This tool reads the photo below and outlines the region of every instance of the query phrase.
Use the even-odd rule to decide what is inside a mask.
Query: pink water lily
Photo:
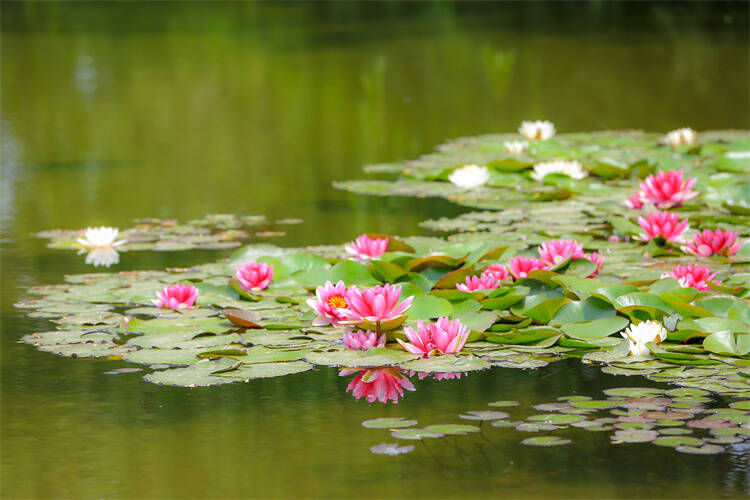
[[[470,329],[464,325],[457,319],[451,321],[446,317],[439,317],[435,323],[428,323],[418,320],[417,325],[417,331],[409,327],[404,328],[404,332],[410,343],[396,339],[402,347],[409,352],[416,354],[422,354],[425,359],[433,355],[437,355],[460,352],[470,335]]]
[[[400,398],[404,396],[404,389],[411,391],[415,391],[415,387],[399,367],[380,367],[382,368],[360,369],[341,369],[339,376],[347,376],[357,374],[352,380],[346,388],[346,392],[352,391],[353,396],[358,400],[363,397],[369,402],[379,401],[383,403],[391,401],[396,405]]]
[[[658,208],[663,209],[682,205],[682,203],[695,197],[699,194],[697,191],[690,191],[696,182],[695,178],[684,179],[684,173],[681,168],[680,170],[659,171],[656,175],[652,174],[647,177],[643,183],[640,183],[640,190],[638,194],[641,201],[654,204]]]
[[[486,290],[495,289],[500,286],[500,281],[492,276],[483,274],[482,276],[478,277],[476,276],[466,277],[465,284],[460,283],[456,285],[456,289],[466,292],[471,292],[477,290]]]
[[[386,284],[382,286],[378,285],[371,288],[359,289],[352,287],[347,291],[346,298],[348,309],[339,310],[346,321],[340,321],[345,324],[355,324],[365,328],[391,329],[400,325],[405,318],[404,314],[410,307],[414,297],[410,296],[399,303],[401,295],[401,286]]]
[[[555,265],[570,257],[571,260],[579,258],[586,258],[583,249],[583,245],[574,239],[566,240],[550,240],[543,243],[538,249],[541,259],[551,266]]]
[[[640,193],[636,192],[631,196],[624,201],[624,203],[628,208],[633,209],[639,209],[643,207],[643,201],[641,200]]]
[[[598,274],[602,267],[604,262],[605,258],[596,252],[594,252],[586,255],[585,258],[596,264],[596,269],[587,277],[590,278]]]
[[[386,334],[381,334],[379,338],[376,333],[370,331],[364,332],[360,330],[356,332],[348,332],[343,334],[342,341],[349,349],[356,350],[367,350],[372,347],[384,347],[386,340]]]
[[[642,240],[647,241],[657,237],[662,237],[668,241],[678,241],[683,234],[688,228],[688,220],[681,221],[676,213],[670,213],[666,211],[660,211],[656,210],[648,214],[647,217],[639,216],[638,222],[645,232],[638,236]]]
[[[482,276],[489,276],[495,279],[503,281],[507,281],[512,280],[512,275],[511,277],[510,272],[506,266],[498,264],[488,266],[482,273]]]
[[[153,299],[152,302],[155,306],[162,308],[177,309],[190,309],[194,304],[198,296],[198,292],[197,288],[191,285],[178,284],[170,286],[166,286],[160,291],[155,293],[159,299]]]
[[[307,304],[319,314],[313,321],[313,326],[321,326],[331,324],[337,327],[341,326],[339,322],[345,319],[343,311],[347,309],[348,303],[346,299],[347,289],[343,281],[340,281],[334,286],[331,281],[327,281],[324,286],[320,286],[316,288],[316,299],[307,299]]]
[[[370,238],[368,235],[364,234],[358,237],[352,242],[345,246],[345,250],[357,260],[364,260],[377,258],[381,256],[387,251],[389,240],[387,237],[382,239],[378,238]]]
[[[236,278],[240,283],[242,288],[247,291],[253,290],[258,291],[262,290],[268,287],[273,278],[273,265],[253,261],[237,269],[236,274]]]
[[[531,271],[538,270],[543,270],[548,268],[547,264],[544,260],[531,257],[518,256],[510,259],[509,264],[510,272],[515,279],[519,279],[526,278]]]
[[[680,265],[676,265],[671,272],[665,276],[670,276],[676,279],[679,283],[681,287],[689,287],[704,291],[711,290],[707,282],[712,281],[716,284],[722,283],[714,280],[716,273],[711,273],[710,267],[702,265],[691,265],[689,264],[684,266]]]
[[[706,229],[701,232],[696,232],[694,236],[694,240],[683,247],[683,250],[691,254],[707,257],[716,254],[728,257],[735,254],[742,245],[742,242],[737,240],[738,233],[733,231],[718,229],[714,231]]]

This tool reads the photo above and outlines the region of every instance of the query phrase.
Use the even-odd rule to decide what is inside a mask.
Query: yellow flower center
[[[328,303],[331,307],[338,308],[346,308],[347,304],[344,298],[340,296],[333,296],[329,298]]]

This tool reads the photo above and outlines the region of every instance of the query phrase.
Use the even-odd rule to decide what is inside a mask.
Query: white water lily
[[[695,140],[697,133],[692,129],[687,127],[671,131],[666,134],[664,138],[664,142],[674,148],[683,145],[691,145]]]
[[[579,161],[563,161],[556,161],[541,163],[534,165],[534,170],[530,177],[540,182],[547,174],[560,174],[565,175],[574,179],[580,179],[584,178],[588,175]]]
[[[449,177],[451,183],[460,188],[469,189],[484,185],[490,179],[490,173],[487,167],[475,165],[466,165],[453,171]]]
[[[111,265],[119,263],[119,252],[111,246],[106,247],[98,247],[91,250],[86,256],[85,263],[99,267],[99,266],[110,267]]]
[[[629,341],[629,354],[636,356],[641,356],[648,355],[650,352],[646,344],[653,341],[656,345],[667,339],[667,331],[661,323],[653,320],[649,320],[636,325],[632,324],[620,334]]]
[[[524,153],[529,150],[529,143],[526,141],[505,141],[504,144],[505,153],[513,155],[519,155]]]
[[[125,243],[126,239],[117,240],[119,232],[117,228],[103,226],[99,227],[90,227],[86,229],[83,238],[78,238],[77,240],[81,245],[87,249],[115,247]]]
[[[520,134],[530,141],[537,140],[546,140],[552,137],[556,131],[553,123],[549,121],[523,121],[518,130]]]

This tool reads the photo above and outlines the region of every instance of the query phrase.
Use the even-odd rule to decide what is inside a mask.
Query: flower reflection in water
[[[339,372],[340,376],[356,375],[347,387],[346,392],[352,391],[353,396],[358,400],[363,396],[369,402],[379,401],[386,404],[390,399],[395,404],[404,396],[404,389],[414,392],[415,388],[403,370],[398,367],[390,366],[388,367],[366,368],[344,368]]]
[[[396,404],[404,395],[404,389],[411,391],[417,390],[408,378],[417,375],[420,381],[429,378],[433,378],[438,381],[456,379],[461,378],[466,372],[440,373],[422,372],[407,370],[393,366],[370,368],[344,368],[340,370],[339,376],[347,376],[356,374],[347,387],[346,392],[352,391],[353,396],[358,400],[363,396],[369,402],[379,401],[386,404],[389,400]]]
[[[110,247],[98,247],[94,248],[87,253],[85,259],[85,263],[98,267],[101,266],[110,267],[111,265],[119,263],[119,252],[114,247],[108,246]]]

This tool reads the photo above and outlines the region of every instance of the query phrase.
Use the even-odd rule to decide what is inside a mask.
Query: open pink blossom
[[[513,280],[508,269],[506,266],[498,264],[493,264],[484,269],[482,276],[489,276],[498,280],[504,281]]]
[[[243,289],[248,291],[252,290],[259,291],[267,288],[273,278],[273,265],[253,261],[237,269],[236,273],[236,277]]]
[[[404,332],[410,343],[397,340],[402,347],[409,352],[416,354],[422,354],[425,359],[433,355],[438,355],[459,352],[465,344],[470,334],[470,329],[461,323],[458,319],[451,321],[446,317],[440,317],[435,323],[428,323],[418,320],[417,325],[417,331],[409,327],[404,328]]]
[[[671,272],[665,276],[670,276],[676,279],[679,283],[681,287],[689,287],[704,291],[711,290],[707,282],[712,281],[716,284],[722,283],[714,280],[716,273],[711,273],[710,267],[702,265],[691,265],[689,264],[684,266],[680,265],[676,265]]]
[[[195,302],[198,296],[198,292],[197,288],[191,285],[178,284],[170,286],[166,286],[160,291],[155,293],[159,299],[153,299],[152,303],[158,307],[162,308],[177,309],[190,309]]]
[[[357,260],[364,260],[377,258],[381,256],[387,251],[389,240],[387,237],[382,239],[376,238],[370,238],[368,235],[364,234],[356,238],[356,240],[345,246],[345,250]]]
[[[376,333],[370,331],[364,332],[360,330],[356,332],[348,332],[343,334],[342,342],[350,349],[355,350],[367,350],[371,347],[384,347],[386,340],[386,335],[382,334],[379,338]]]
[[[727,257],[735,254],[742,245],[742,242],[737,240],[738,233],[733,231],[718,229],[714,231],[706,229],[701,232],[696,232],[694,236],[694,240],[683,247],[686,252],[701,256],[708,257],[714,254],[718,254]]]
[[[572,239],[568,240],[550,240],[543,243],[538,249],[541,259],[551,266],[555,265],[570,257],[570,259],[585,258],[582,244],[575,240]]]
[[[596,268],[588,277],[590,278],[598,274],[602,267],[604,262],[605,258],[596,252],[593,253],[585,255],[585,258],[596,264]]]
[[[405,318],[404,314],[410,307],[414,297],[410,296],[399,303],[401,295],[401,285],[386,284],[382,286],[378,285],[371,288],[359,289],[352,287],[347,291],[346,300],[349,308],[340,311],[345,319],[342,323],[359,325],[364,328],[391,329],[400,325]]]
[[[340,281],[334,286],[331,281],[327,281],[324,286],[317,287],[316,292],[316,299],[307,299],[307,304],[311,307],[318,313],[317,317],[313,319],[313,326],[321,326],[331,324],[334,326],[341,326],[339,322],[345,319],[343,312],[349,306],[346,299],[347,289],[343,281]]]
[[[519,279],[526,278],[531,271],[538,270],[547,269],[547,264],[544,260],[531,257],[518,256],[510,259],[509,264],[510,272],[515,279]]]
[[[643,207],[643,201],[641,200],[640,193],[636,192],[631,196],[624,201],[624,203],[628,208],[633,209],[639,209]]]
[[[411,391],[415,391],[415,387],[400,368],[391,366],[387,367],[364,369],[342,369],[339,374],[341,376],[348,376],[357,373],[347,387],[346,392],[352,391],[353,396],[358,400],[363,396],[369,402],[379,401],[386,404],[390,399],[395,405],[404,394],[404,389]]]
[[[684,173],[682,169],[679,170],[660,171],[656,175],[652,174],[647,177],[644,182],[640,184],[639,196],[641,201],[654,204],[658,208],[663,209],[682,205],[682,203],[693,198],[699,194],[697,191],[690,191],[696,182],[695,178],[684,179]]]
[[[477,290],[484,290],[495,289],[499,287],[500,281],[492,276],[483,274],[482,276],[478,277],[476,276],[466,277],[465,284],[460,283],[456,285],[456,289],[466,292],[471,292]]]
[[[643,240],[647,241],[657,237],[662,237],[668,241],[678,241],[682,235],[688,228],[688,220],[681,221],[676,213],[670,213],[666,211],[660,211],[656,210],[648,214],[646,218],[642,216],[638,217],[638,222],[645,232],[638,237]]]

